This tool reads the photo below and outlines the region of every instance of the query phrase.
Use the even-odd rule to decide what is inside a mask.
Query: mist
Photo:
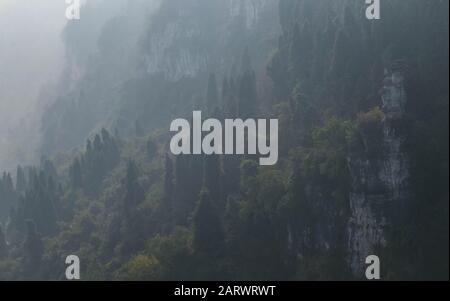
[[[42,0],[38,1],[16,0],[0,0],[0,119],[2,123],[0,130],[0,170],[11,170],[18,164],[30,164],[39,159],[41,115],[45,107],[53,100],[49,92],[59,77],[64,63],[64,50],[61,33],[66,23],[65,12],[65,2],[58,0]]]
[[[368,17],[366,0],[83,0],[79,20],[66,20],[67,3],[63,0],[0,0],[0,280],[165,281],[269,281],[448,280],[448,181],[448,103],[449,0],[381,0],[380,19]]]

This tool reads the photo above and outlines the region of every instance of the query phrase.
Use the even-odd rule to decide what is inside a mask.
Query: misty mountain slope
[[[43,138],[42,145],[44,154],[51,154],[57,151],[79,146],[97,125],[106,121],[117,101],[121,83],[134,74],[136,63],[137,42],[145,24],[145,18],[155,4],[151,1],[140,1],[139,5],[135,5],[127,1],[118,0],[105,3],[96,1],[88,3],[82,7],[83,22],[70,22],[64,30],[64,40],[66,48],[66,66],[58,88],[58,97],[46,111],[43,117]]]
[[[368,21],[364,16],[364,1],[346,0],[214,1],[199,0],[166,0],[152,6],[137,2],[115,2],[120,11],[108,11],[95,31],[69,24],[65,37],[92,34],[84,46],[73,42],[68,51],[75,54],[64,75],[73,86],[63,91],[44,117],[44,153],[58,153],[43,160],[39,166],[17,169],[16,182],[7,172],[0,179],[0,220],[0,279],[64,279],[64,257],[76,253],[82,261],[82,280],[364,280],[365,257],[374,254],[381,258],[383,280],[448,280],[448,1],[392,0],[384,5],[382,20]],[[279,160],[275,166],[259,166],[256,156],[173,156],[168,149],[170,121],[178,117],[190,117],[193,109],[201,109],[206,116],[278,118],[279,122]],[[101,7],[85,7],[93,14]]]
[[[97,17],[96,10],[103,8],[101,4],[87,6],[83,9],[84,25],[68,24],[65,37],[69,63],[66,73],[68,78],[62,81],[61,96],[44,116],[44,130],[43,152],[47,154],[82,144],[90,132],[101,126],[127,134],[134,131],[136,122],[146,129],[168,126],[167,122],[174,114],[188,114],[192,106],[203,103],[206,90],[205,83],[209,73],[217,73],[218,78],[230,74],[237,74],[242,55],[247,47],[252,56],[252,63],[261,73],[277,38],[278,26],[275,1],[195,1],[155,1],[136,3],[118,2],[124,9],[119,13],[110,15],[90,22],[91,15]]]
[[[279,5],[283,31],[278,51],[268,69],[275,84],[275,92],[279,99],[287,99],[289,108],[286,120],[291,131],[284,140],[287,145],[280,144],[288,149],[300,145],[295,156],[297,162],[291,184],[293,189],[292,204],[299,211],[310,212],[302,219],[293,219],[290,237],[293,249],[303,256],[320,257],[326,249],[335,258],[347,258],[350,264],[337,261],[334,266],[342,273],[343,265],[353,274],[360,274],[364,267],[364,257],[369,253],[384,253],[399,270],[388,273],[408,275],[413,268],[407,265],[415,255],[405,256],[411,248],[427,253],[421,246],[425,240],[434,245],[438,241],[428,236],[417,237],[419,230],[418,220],[430,222],[420,211],[438,207],[443,211],[434,218],[443,222],[448,211],[448,185],[440,181],[425,180],[424,173],[436,179],[447,178],[446,133],[448,126],[445,115],[448,111],[448,13],[448,2],[391,1],[384,7],[382,20],[368,23],[361,12],[363,4],[335,1],[284,1]],[[426,258],[422,257],[424,261],[414,267],[424,271],[445,274],[445,269],[436,261],[432,268]],[[427,118],[441,108],[443,114],[437,114],[440,126],[428,124]],[[442,140],[432,150],[418,146],[434,140],[437,134]],[[444,249],[435,248],[436,254],[428,257],[443,257]],[[431,164],[428,158],[438,156],[441,163]],[[432,192],[436,201],[431,203],[428,194]],[[423,136],[424,131],[430,134],[429,140]],[[422,25],[416,30],[416,21]]]
[[[59,36],[66,22],[63,12],[65,7],[63,2],[55,0],[43,0],[39,3],[20,0],[2,0],[0,4],[0,117],[2,123],[0,130],[0,169],[13,170],[18,163],[31,164],[38,161],[40,154],[41,133],[40,128],[42,116],[45,106],[51,103],[54,86],[61,73],[64,60],[64,48]]]

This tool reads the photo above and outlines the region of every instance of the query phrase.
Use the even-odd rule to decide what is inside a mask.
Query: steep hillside
[[[213,0],[116,1],[106,11],[93,4],[84,7],[84,26],[68,25],[65,37],[71,60],[61,87],[60,97],[45,115],[44,157],[40,166],[18,169],[15,184],[7,173],[0,180],[0,213],[12,205],[10,213],[0,215],[4,225],[0,235],[0,279],[64,279],[64,259],[69,253],[80,256],[84,280],[324,280],[365,279],[365,258],[373,254],[381,257],[383,280],[448,279],[448,1],[394,0],[383,2],[382,20],[366,20],[364,1],[346,0]],[[190,155],[173,156],[169,149],[169,124],[174,118],[191,116],[195,108],[221,120],[227,117],[279,118],[279,160],[275,166],[259,166],[256,156]],[[102,18],[94,21],[100,10]]]
[[[210,73],[214,73],[219,77],[238,74],[243,54],[247,48],[258,74],[263,73],[269,52],[276,46],[278,32],[277,1],[201,1],[197,0],[181,1],[116,1],[112,4],[92,3],[83,9],[83,22],[69,24],[65,32],[65,37],[69,62],[61,87],[60,97],[48,111],[44,119],[44,130],[43,153],[48,154],[83,144],[86,136],[104,126],[125,136],[134,132],[136,124],[146,130],[167,127],[172,116],[189,113],[194,106],[203,105],[206,89],[205,84]]]

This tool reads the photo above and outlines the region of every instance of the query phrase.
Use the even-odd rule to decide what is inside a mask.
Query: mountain
[[[188,114],[191,109],[204,101],[204,82],[212,72],[219,78],[238,72],[246,48],[252,57],[252,62],[261,74],[270,52],[276,45],[278,34],[276,2],[272,1],[126,1],[117,0],[107,4],[101,2],[89,3],[82,9],[83,23],[69,23],[65,31],[66,48],[69,61],[60,87],[61,93],[58,100],[49,108],[44,117],[44,128],[43,153],[47,154],[81,145],[90,133],[104,126],[112,130],[118,129],[121,134],[127,135],[134,131],[136,123],[148,130],[167,126],[170,118],[179,114]]]
[[[0,179],[0,212],[13,208],[0,216],[5,225],[0,233],[0,279],[64,279],[65,257],[75,253],[83,263],[82,280],[365,280],[366,257],[376,255],[381,259],[383,280],[448,280],[448,1],[391,0],[383,2],[381,20],[366,20],[364,0],[187,0],[139,1],[116,0],[89,2],[81,9],[81,23],[68,23],[64,33],[67,61],[53,102],[43,116],[42,162],[39,166],[18,168],[15,184],[7,173]],[[203,111],[205,116],[218,118],[276,118],[279,122],[279,162],[273,166],[260,166],[255,155],[173,156],[169,150],[171,120],[182,117],[189,119],[194,109]]]

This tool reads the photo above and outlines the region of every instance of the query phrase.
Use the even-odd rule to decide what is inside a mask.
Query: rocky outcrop
[[[266,58],[269,46],[260,44],[266,42],[272,31],[275,38],[277,34],[277,1],[267,0],[238,0],[212,1],[204,7],[200,5],[202,1],[194,0],[187,0],[182,3],[172,7],[163,3],[154,16],[154,26],[150,28],[147,37],[144,58],[147,74],[163,74],[169,81],[177,81],[185,77],[194,77],[203,72],[209,72],[213,70],[218,73],[225,73],[230,71],[230,67],[238,63],[246,46],[254,47],[256,51],[252,52],[252,57],[257,57],[257,51],[264,53]],[[254,62],[256,66],[262,66],[262,62]],[[198,9],[204,9],[204,13],[199,14]],[[167,16],[163,14],[169,12]]]
[[[404,115],[407,98],[404,85],[405,81],[404,74],[404,69],[399,67],[399,62],[386,71],[382,92],[382,109],[384,117],[381,123],[381,144],[379,150],[375,154],[366,143],[364,149],[349,154],[348,163],[351,176],[352,188],[350,195],[350,209],[351,213],[348,228],[348,259],[351,271],[358,278],[364,277],[365,263],[366,256],[375,255],[379,247],[386,247],[388,243],[386,235],[387,230],[399,213],[408,194],[407,184],[408,174],[408,168],[406,160],[401,150],[403,139],[397,130],[396,124]]]

